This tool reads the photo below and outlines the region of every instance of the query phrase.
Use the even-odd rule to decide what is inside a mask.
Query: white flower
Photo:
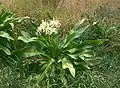
[[[38,28],[37,32],[38,34],[45,33],[46,32],[46,28],[48,24],[46,21],[42,20],[42,22]]]
[[[60,26],[61,25],[57,19],[56,21],[53,17],[53,20],[49,20],[48,22],[43,20],[42,21],[42,22],[38,28],[37,33],[38,34],[45,33],[47,35],[52,35],[53,33],[57,33],[58,31],[58,29]]]
[[[57,34],[58,32],[56,28],[51,28],[50,35],[54,33]]]
[[[56,21],[53,17],[53,20],[50,20],[49,23],[51,27],[54,27],[59,28],[61,25],[57,19]]]
[[[93,22],[93,25],[95,25],[99,22]]]

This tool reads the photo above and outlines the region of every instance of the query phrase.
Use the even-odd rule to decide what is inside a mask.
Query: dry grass
[[[58,18],[61,22],[63,26],[63,28],[70,29],[70,25],[71,25],[80,19],[83,14],[84,17],[84,14],[92,14],[97,7],[101,5],[106,4],[108,7],[113,8],[120,8],[120,0],[10,0],[8,6],[19,16],[29,16],[36,20],[37,18],[39,22],[42,19],[47,19],[49,17],[48,14],[48,13],[52,16],[54,16]]]

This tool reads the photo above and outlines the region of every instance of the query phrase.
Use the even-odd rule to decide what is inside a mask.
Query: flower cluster
[[[57,19],[56,21],[53,17],[53,20],[46,21],[42,20],[42,22],[38,28],[37,32],[38,34],[45,33],[47,35],[52,35],[54,33],[58,33],[58,29],[59,29],[61,25]]]

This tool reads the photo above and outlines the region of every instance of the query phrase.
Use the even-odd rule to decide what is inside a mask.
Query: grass
[[[42,18],[43,19],[48,19],[51,17],[49,16],[56,17],[60,20],[62,24],[63,34],[69,33],[67,32],[72,28],[70,27],[74,24],[80,19],[86,15],[84,14],[93,14],[97,7],[101,6],[105,4],[105,6],[111,8],[109,9],[119,8],[119,4],[120,2],[117,0],[96,0],[98,1],[94,0],[90,1],[86,0],[20,0],[22,1],[16,0],[9,0],[12,2],[9,5],[9,6],[13,11],[13,12],[19,16],[28,16],[33,17],[31,18],[37,22],[40,22]],[[101,13],[103,13],[102,11]]]

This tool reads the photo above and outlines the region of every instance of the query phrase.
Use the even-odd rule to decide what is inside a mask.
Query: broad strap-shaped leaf
[[[44,47],[48,47],[47,46],[45,42],[40,40],[39,38],[37,41],[37,42],[41,47],[42,45],[42,49]]]
[[[19,35],[18,40],[22,40],[23,42],[28,43],[36,41],[38,39],[35,37],[29,38],[24,36],[20,36]]]
[[[54,46],[58,47],[59,45],[59,41],[60,43],[59,39],[60,39],[58,34],[55,34],[51,36],[51,41],[53,45]]]
[[[49,58],[48,62],[46,64],[44,71],[40,74],[35,77],[38,79],[38,82],[42,81],[45,76],[46,73],[47,75],[47,72],[51,66],[54,62],[54,59],[50,58],[52,59]]]
[[[49,38],[48,35],[42,35],[38,36],[38,39],[39,43],[47,47],[50,46]]]
[[[15,15],[9,12],[6,12],[2,11],[4,12],[0,15],[0,19],[3,21],[8,18],[14,17],[12,16]]]
[[[15,18],[17,19],[13,20],[17,22],[20,23],[25,20],[28,19],[29,19],[31,18],[27,16],[25,17]]]
[[[72,41],[80,36],[89,26],[89,25],[84,28],[79,28],[79,30],[71,30],[70,34],[68,35],[64,42],[63,47],[64,48],[66,48]]]
[[[7,55],[11,55],[11,53],[9,49],[1,45],[0,46],[0,50],[4,51]]]
[[[81,56],[87,57],[85,58],[90,58],[94,56],[95,56],[94,52],[90,51],[85,53]]]
[[[27,58],[38,55],[42,54],[42,52],[38,52],[36,48],[37,47],[32,46],[28,46],[28,47],[23,48],[19,50],[17,50],[11,53],[13,54],[11,55],[15,55],[20,58]]]
[[[37,37],[33,37],[31,38],[27,32],[21,31],[22,36],[20,36],[19,35],[18,40],[20,40],[26,43],[33,42],[37,40]]]
[[[8,23],[12,23],[12,21],[16,18],[12,17],[11,18],[7,18],[7,19],[3,21],[3,24],[4,26],[10,24]]]
[[[70,61],[65,58],[63,58],[62,61],[62,65],[63,69],[64,69],[68,68],[72,76],[75,77],[75,69]]]
[[[0,16],[0,27],[8,26],[9,23],[12,23],[15,18],[14,15],[15,17],[15,15],[9,12],[4,12],[3,10],[3,12]]]
[[[88,40],[84,41],[80,44],[78,44],[78,48],[87,49],[94,47],[94,46],[102,44],[106,41],[108,40],[106,39],[99,39],[97,40]]]
[[[13,31],[15,27],[14,23],[9,23],[12,29]]]
[[[46,53],[35,46],[27,46],[29,47],[25,47],[19,50],[17,50],[13,52],[12,51],[12,55],[15,55],[20,58],[27,58],[39,55],[39,56],[43,56],[47,58],[50,58]]]
[[[3,31],[0,31],[0,37],[6,38],[6,39],[10,40],[14,40],[9,34]]]
[[[71,50],[69,51],[68,49],[69,54],[74,55],[83,55],[83,54],[93,51],[90,49],[88,49],[76,48],[77,49],[71,52]]]
[[[77,51],[75,50],[79,50],[77,48],[74,48],[67,50],[69,53],[73,53]]]

